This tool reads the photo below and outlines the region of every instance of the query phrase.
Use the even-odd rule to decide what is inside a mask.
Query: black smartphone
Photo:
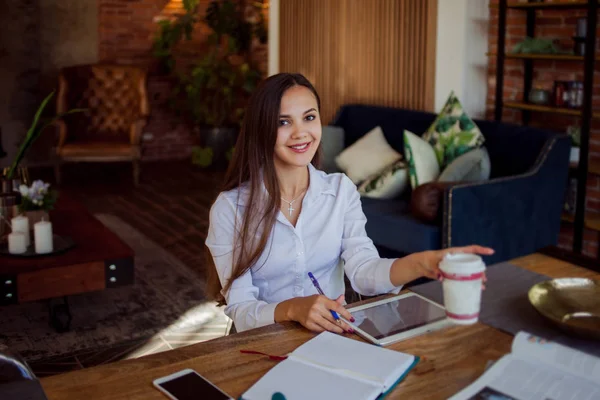
[[[185,369],[170,375],[154,380],[153,385],[159,390],[173,400],[233,400],[232,397],[222,391],[195,371],[191,369]]]

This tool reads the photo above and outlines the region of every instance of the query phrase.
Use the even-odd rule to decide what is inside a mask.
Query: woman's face
[[[281,101],[277,137],[275,146],[274,157],[275,166],[280,168],[305,167],[311,162],[320,143],[322,131],[321,122],[316,98],[310,90],[303,86],[295,86],[285,91]]]

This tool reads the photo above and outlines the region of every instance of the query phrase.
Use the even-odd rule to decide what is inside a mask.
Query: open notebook
[[[340,399],[351,400],[355,399],[366,400],[382,398],[399,382],[418,361],[418,357],[361,342],[328,332],[324,332],[300,346],[283,361],[274,367],[245,393],[240,397],[244,400],[270,400],[274,392],[281,392],[287,400],[323,400]]]

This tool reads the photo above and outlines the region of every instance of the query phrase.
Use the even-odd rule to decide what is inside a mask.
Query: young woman
[[[475,246],[417,253],[398,259],[382,259],[365,231],[366,218],[362,210],[359,193],[350,179],[343,174],[327,174],[318,170],[322,129],[319,96],[310,82],[303,75],[283,73],[265,79],[250,98],[232,162],[226,176],[224,188],[211,208],[209,230],[206,242],[214,267],[210,270],[208,292],[226,304],[225,313],[233,319],[237,332],[281,321],[296,321],[312,331],[350,332],[351,328],[333,318],[331,310],[352,321],[352,316],[344,307],[344,271],[356,292],[370,296],[390,292],[398,292],[402,285],[423,276],[435,279],[439,277],[438,264],[447,252],[456,251],[488,255],[494,253],[492,249]],[[313,272],[325,295],[319,295],[308,276],[308,272]]]

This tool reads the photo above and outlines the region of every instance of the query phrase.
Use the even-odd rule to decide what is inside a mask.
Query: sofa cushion
[[[405,150],[405,156],[408,163],[409,169],[410,182],[413,189],[420,185],[437,179],[439,175],[440,171],[434,150],[430,144],[408,130],[404,130]]]
[[[468,152],[473,149],[481,146],[485,139],[475,122],[470,118],[464,110],[458,98],[452,91],[446,103],[433,123],[423,135],[423,139],[429,142],[434,148],[440,168],[443,169],[459,156]]]
[[[408,170],[407,163],[403,160],[398,160],[389,166],[383,169],[383,171],[368,178],[360,185],[358,189],[361,196],[374,198],[387,199],[391,199],[397,197],[403,193],[409,185]]]
[[[340,172],[340,171],[335,162],[335,158],[344,150],[344,129],[336,126],[322,126],[321,148],[322,152],[321,165],[322,170],[328,173]]]
[[[484,181],[490,178],[491,167],[488,152],[484,147],[472,150],[456,158],[441,174],[437,180],[441,182],[447,182],[468,181],[473,182]]]
[[[401,199],[387,200],[367,198],[361,198],[362,207],[367,219],[366,230],[369,237],[376,245],[407,254],[417,252],[441,248],[441,234],[439,226],[423,223],[410,215],[409,199]]]
[[[525,126],[502,122],[483,120],[476,119],[475,122],[485,138],[485,143],[492,166],[490,179],[525,173],[533,166],[548,140],[555,136],[556,132]],[[398,108],[356,104],[348,104],[341,107],[331,125],[343,127],[345,132],[345,146],[349,146],[376,126],[381,126],[388,143],[397,151],[404,155],[403,133],[405,129],[418,134],[425,132],[435,119],[436,115],[432,113]]]
[[[364,135],[376,126],[380,126],[388,143],[393,148],[400,153],[404,155],[403,134],[405,129],[422,135],[435,119],[435,114],[427,112],[387,107],[354,104],[352,105],[344,105],[339,111],[332,123],[333,125],[343,127],[345,134],[345,146],[349,146],[358,140]]]
[[[377,126],[337,156],[335,160],[339,168],[356,184],[358,184],[370,176],[379,173],[386,167],[403,157],[388,144],[380,127]]]

